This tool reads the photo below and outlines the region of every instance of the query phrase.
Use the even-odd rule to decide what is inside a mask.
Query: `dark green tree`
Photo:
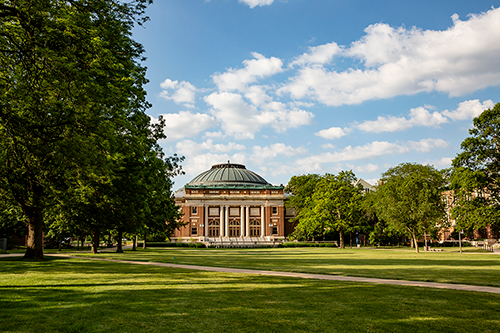
[[[308,174],[306,175],[293,176],[288,183],[284,190],[285,192],[290,194],[285,203],[287,209],[293,209],[297,216],[301,210],[305,207],[306,203],[306,199],[311,197],[315,189],[317,184],[321,178],[321,176],[317,174]]]
[[[479,230],[489,225],[496,229],[500,228],[500,103],[496,103],[493,109],[488,109],[473,120],[473,128],[469,130],[470,137],[466,138],[461,145],[462,150],[453,161],[453,169],[451,179],[451,186],[454,196],[454,204],[452,210],[452,216],[456,221],[458,228],[466,230]]]
[[[381,179],[382,185],[378,186],[375,198],[377,215],[386,222],[391,229],[407,235],[411,238],[417,253],[419,252],[417,240],[424,232],[429,233],[434,228],[445,225],[446,221],[445,206],[441,196],[444,189],[445,181],[442,173],[431,166],[412,163],[403,163],[388,170],[383,174]]]
[[[353,171],[342,171],[338,175],[326,174],[320,178],[315,187],[314,192],[310,197],[305,199],[305,206],[299,211],[298,218],[299,222],[296,229],[301,233],[305,234],[307,238],[322,237],[327,233],[331,231],[338,231],[340,240],[339,248],[345,248],[344,236],[346,232],[352,232],[357,230],[358,224],[362,217],[361,205],[362,199],[361,188],[353,185],[356,179]]]
[[[0,132],[0,199],[19,205],[26,217],[29,228],[29,236],[25,258],[43,259],[42,238],[44,209],[55,204],[59,198],[70,193],[92,191],[87,185],[91,183],[108,184],[112,177],[111,165],[116,156],[111,153],[112,142],[126,119],[133,113],[143,113],[149,105],[145,99],[145,69],[139,63],[142,59],[143,47],[130,37],[134,24],[145,22],[144,11],[150,0],[74,0],[70,1],[48,0],[1,0],[0,5]]]

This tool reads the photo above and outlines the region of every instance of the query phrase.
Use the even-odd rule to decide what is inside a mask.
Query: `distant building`
[[[442,193],[446,212],[447,216],[450,226],[448,227],[441,228],[441,231],[438,236],[438,241],[443,241],[458,240],[452,238],[452,234],[457,226],[455,221],[452,217],[451,211],[455,204],[455,200],[454,191],[449,190]],[[486,227],[478,230],[474,230],[473,239],[499,239],[500,235],[498,231],[493,229],[489,223]],[[474,198],[479,196],[487,198],[490,197],[488,193],[484,191],[475,191],[472,195]],[[463,239],[468,239],[465,235]]]
[[[182,188],[175,193],[175,203],[181,207],[183,215],[182,220],[186,225],[175,232],[171,239],[175,241],[195,241],[218,245],[240,245],[261,244],[283,239],[293,231],[294,227],[289,221],[294,216],[287,216],[284,207],[285,196],[283,185],[277,186],[269,184],[265,179],[240,164],[221,164],[213,165],[211,169],[200,174]]]
[[[372,192],[377,190],[376,189],[375,186],[374,186],[370,184],[364,180],[360,178],[359,178],[352,184],[356,187],[361,184],[361,185],[363,188],[363,192],[366,193]]]

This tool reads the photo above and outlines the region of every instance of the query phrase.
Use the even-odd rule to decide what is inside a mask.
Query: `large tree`
[[[120,1],[116,0],[1,0],[0,5],[0,130],[0,199],[19,205],[26,216],[29,228],[29,236],[25,258],[43,259],[42,239],[43,211],[71,188],[81,188],[80,193],[90,189],[80,185],[89,183],[88,178],[97,183],[107,184],[112,176],[109,168],[116,156],[111,153],[112,142],[126,120],[131,114],[144,112],[148,106],[143,86],[146,82],[145,69],[140,64],[143,48],[131,38],[131,30],[135,23],[143,23],[145,7],[151,0]]]
[[[417,239],[425,233],[431,232],[437,225],[441,225],[446,222],[445,207],[442,198],[442,193],[444,189],[445,181],[442,173],[431,166],[411,163],[403,163],[388,170],[382,175],[381,184],[378,188],[375,196],[377,211],[377,215],[381,218],[389,225],[392,230],[396,230],[407,235],[411,238],[417,253],[419,252]]]
[[[320,178],[315,187],[312,195],[305,199],[305,206],[299,212],[298,217],[299,223],[296,229],[305,235],[310,238],[322,236],[331,231],[338,231],[340,239],[340,248],[344,248],[344,237],[345,233],[354,231],[362,217],[361,205],[362,199],[361,188],[353,185],[356,179],[353,171],[342,171],[338,175],[326,174]]]
[[[453,161],[453,169],[451,179],[451,188],[454,194],[454,205],[452,209],[452,216],[460,229],[475,230],[482,229],[489,225],[496,229],[500,228],[500,103],[496,103],[493,109],[487,109],[473,120],[473,128],[469,130],[470,137],[466,138],[461,145],[462,151]]]
[[[297,216],[306,205],[306,199],[311,197],[321,176],[317,174],[308,174],[306,175],[292,176],[292,177],[286,186],[284,191],[290,194],[285,202],[287,209],[293,209]]]

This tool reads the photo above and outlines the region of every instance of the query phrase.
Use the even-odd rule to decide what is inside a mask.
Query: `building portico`
[[[175,232],[171,239],[175,241],[184,241],[217,242],[217,238],[239,238],[243,241],[247,238],[259,238],[260,243],[265,241],[272,242],[286,237],[285,223],[286,219],[284,205],[284,197],[283,186],[275,186],[270,184],[258,175],[248,170],[243,165],[227,163],[215,165],[209,170],[201,174],[176,193],[176,202],[181,208],[186,226]]]

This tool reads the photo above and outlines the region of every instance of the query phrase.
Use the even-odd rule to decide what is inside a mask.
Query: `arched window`
[[[238,220],[234,219],[229,223],[229,236],[232,237],[239,237],[240,235],[240,223]]]
[[[220,224],[218,220],[211,220],[209,223],[209,237],[217,237],[219,236],[220,228]]]
[[[250,236],[254,236],[258,237],[260,236],[260,232],[261,228],[260,225],[260,221],[255,219],[250,222]]]

